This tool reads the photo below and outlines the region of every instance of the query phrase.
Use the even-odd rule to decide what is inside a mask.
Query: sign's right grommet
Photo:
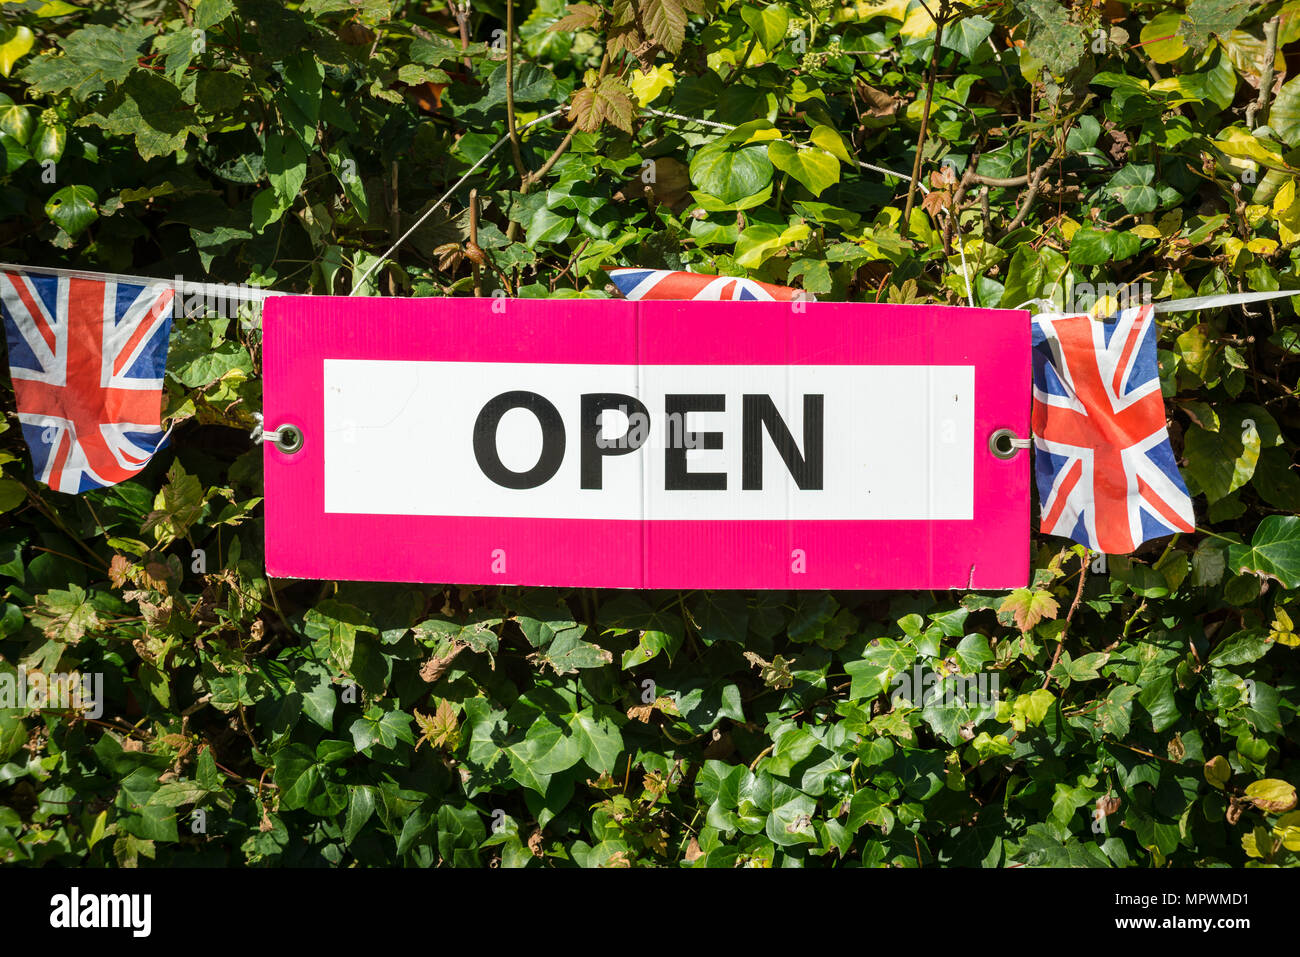
[[[1029,447],[1029,440],[1019,439],[1013,430],[1001,427],[990,434],[988,444],[990,452],[995,456],[1002,459],[1012,459],[1020,449]]]

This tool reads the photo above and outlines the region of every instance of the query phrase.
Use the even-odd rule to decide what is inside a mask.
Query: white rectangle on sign
[[[974,496],[974,367],[969,365],[716,365],[617,365],[325,359],[324,364],[324,504],[326,513],[643,520],[970,520]],[[603,413],[599,435],[584,429],[584,396],[605,396]],[[494,399],[507,393],[535,395],[526,403],[483,413]],[[504,471],[519,477],[510,488],[489,476]],[[484,440],[491,442],[498,461],[486,465]]]

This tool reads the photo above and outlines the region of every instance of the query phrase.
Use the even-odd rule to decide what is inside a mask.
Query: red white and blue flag
[[[610,269],[609,275],[624,298],[631,300],[730,300],[765,301],[813,301],[815,297],[793,288],[765,283],[750,279],[697,274],[687,272],[636,268]]]
[[[32,456],[34,477],[56,490],[77,493],[122,482],[143,469],[166,435],[160,425],[163,381],[172,313],[173,287],[161,284],[145,285],[68,276],[0,272],[0,304],[19,419]]]
[[[1034,374],[1032,423],[1036,453],[1034,458],[1043,533],[1065,536],[1105,554],[1127,554],[1149,539],[1195,529],[1192,503],[1171,449],[1158,372],[1154,311],[1150,304],[1126,310],[1104,322],[1085,315],[1040,315],[1035,317],[1033,333]]]

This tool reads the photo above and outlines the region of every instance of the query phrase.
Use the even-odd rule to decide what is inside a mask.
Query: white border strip
[[[197,294],[206,298],[221,298],[240,301],[261,302],[270,297],[297,295],[268,289],[259,289],[242,284],[232,283],[227,284],[170,280],[56,267],[45,267],[0,263],[0,271],[7,271],[68,277],[142,285],[162,285],[176,289],[177,296]]]

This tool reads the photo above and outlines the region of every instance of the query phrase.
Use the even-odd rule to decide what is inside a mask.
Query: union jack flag
[[[1194,528],[1193,504],[1177,467],[1169,440],[1157,366],[1156,329],[1153,307],[1149,304],[1122,311],[1116,318],[1101,322],[1086,315],[1036,316],[1033,331],[1034,377],[1032,418],[1035,447],[1035,471],[1041,511],[1040,531],[1066,537],[1106,554],[1130,553],[1146,540]]]
[[[609,275],[622,295],[628,300],[718,300],[791,301],[800,298],[810,301],[815,297],[793,288],[769,284],[750,279],[704,275],[678,271],[625,268],[610,270]]]
[[[133,284],[65,276],[0,272],[0,303],[19,418],[32,458],[35,477],[53,489],[74,494],[123,482],[142,470],[165,437],[160,425],[161,398],[174,291],[170,286]]]

